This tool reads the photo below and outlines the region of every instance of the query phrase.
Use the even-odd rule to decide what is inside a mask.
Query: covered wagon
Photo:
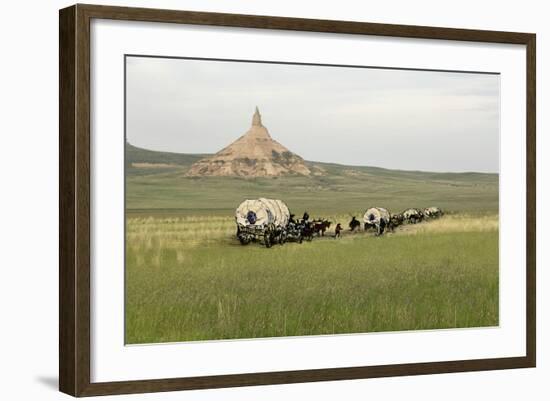
[[[235,218],[237,226],[237,237],[243,246],[253,241],[262,241],[266,247],[271,247],[274,242],[284,243],[286,239],[286,229],[288,225],[290,217],[290,213],[286,204],[280,200],[262,198],[251,200],[246,200],[241,203],[236,210],[235,214]]]
[[[365,232],[371,228],[375,228],[378,234],[383,234],[384,230],[388,225],[390,221],[390,214],[387,209],[379,207],[373,207],[366,210],[363,217]]]
[[[409,208],[402,212],[404,222],[410,223],[411,224],[415,224],[422,221],[424,217],[424,213],[419,209],[413,208]]]
[[[438,218],[442,216],[443,215],[443,211],[438,207],[433,206],[431,207],[425,208],[423,212],[425,217],[430,218]]]

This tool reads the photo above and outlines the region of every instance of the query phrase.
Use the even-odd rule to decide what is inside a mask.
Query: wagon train
[[[244,200],[235,211],[235,218],[237,226],[237,238],[243,246],[253,242],[259,242],[269,248],[274,244],[283,244],[288,241],[292,241],[300,243],[304,240],[311,241],[315,234],[321,238],[330,227],[332,223],[326,219],[309,220],[309,216],[306,211],[302,220],[295,220],[286,204],[282,200],[263,198],[251,200]],[[367,209],[363,216],[363,225],[364,231],[374,230],[378,236],[387,231],[391,231],[403,224],[415,224],[427,219],[435,219],[443,216],[443,211],[438,207],[433,206],[424,209],[410,208],[398,214],[391,214],[387,209],[380,207],[372,207]],[[349,224],[350,231],[360,230],[361,222],[353,217]],[[338,223],[333,237],[338,238],[342,227]]]
[[[366,210],[363,216],[364,231],[368,231],[374,229],[377,235],[380,235],[387,231],[393,232],[396,228],[404,224],[414,224],[419,223],[427,219],[436,219],[443,216],[443,211],[438,207],[433,206],[423,209],[409,208],[401,213],[393,214],[386,209],[381,207],[372,207]],[[359,221],[354,216],[349,224],[350,231],[354,231],[360,227]]]

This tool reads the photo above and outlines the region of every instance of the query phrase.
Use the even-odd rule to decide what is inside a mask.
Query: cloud
[[[306,159],[356,165],[373,165],[390,168],[441,171],[498,171],[499,159],[500,80],[499,75],[445,72],[314,66],[136,57],[128,57],[127,63],[127,136],[130,143],[150,149],[190,153],[215,152],[234,140],[248,129],[254,106],[259,105],[265,123],[274,138]]]

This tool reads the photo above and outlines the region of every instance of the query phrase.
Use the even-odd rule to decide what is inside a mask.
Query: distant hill
[[[127,181],[126,202],[128,210],[145,210],[171,213],[212,214],[231,214],[236,206],[244,199],[267,197],[282,199],[294,210],[300,211],[307,210],[313,213],[345,212],[354,213],[369,206],[380,206],[389,208],[393,211],[411,207],[424,207],[435,205],[450,211],[481,211],[498,212],[498,174],[474,173],[446,173],[396,170],[365,166],[349,166],[338,164],[303,161],[310,171],[319,171],[323,174],[277,176],[271,177],[195,176],[187,174],[193,164],[210,155],[204,154],[185,154],[145,150],[127,143],[126,147]]]
[[[148,165],[153,168],[157,165],[164,166],[174,165],[175,166],[186,166],[188,167],[199,160],[209,155],[206,154],[189,154],[165,152],[149,150],[134,146],[127,142],[126,145],[126,163],[128,167],[139,165],[147,166]]]
[[[498,174],[490,173],[466,172],[455,173],[453,172],[433,172],[406,170],[398,170],[369,166],[352,166],[332,163],[309,161],[304,162],[311,169],[318,171],[323,171],[322,175],[345,176],[357,178],[368,176],[376,176],[380,178],[390,179],[395,178],[399,179],[448,181],[461,180],[469,181],[473,180],[481,182],[493,182],[498,178]],[[195,154],[155,151],[137,147],[126,142],[126,164],[136,170],[150,170],[150,174],[161,173],[163,168],[169,169],[170,167],[175,168],[179,171],[186,172],[195,163],[205,158],[213,156],[213,154]]]

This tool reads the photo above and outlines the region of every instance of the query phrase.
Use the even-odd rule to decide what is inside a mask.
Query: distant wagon
[[[411,224],[415,224],[422,221],[424,217],[424,213],[420,210],[415,208],[409,208],[402,212],[403,220],[403,221],[408,223]]]
[[[235,218],[237,226],[237,237],[241,244],[245,245],[253,241],[263,242],[264,245],[269,248],[275,243],[284,243],[286,239],[286,229],[288,225],[290,217],[290,213],[286,204],[280,200],[269,199],[265,198],[260,198],[253,200],[246,200],[241,203],[236,210],[235,214]]]
[[[366,210],[363,217],[365,231],[366,231],[372,228],[376,229],[378,234],[383,234],[384,230],[388,225],[390,221],[390,214],[387,209],[379,207],[374,207]]]
[[[434,207],[436,206],[432,207],[429,207],[425,209],[424,208],[424,213],[425,217],[430,218],[438,218],[442,216],[443,215],[443,211],[438,207]]]

